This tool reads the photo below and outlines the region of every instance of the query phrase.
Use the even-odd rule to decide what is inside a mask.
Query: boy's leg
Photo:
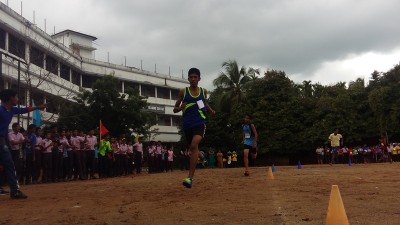
[[[192,141],[190,147],[191,155],[190,160],[190,164],[189,177],[192,178],[193,178],[195,171],[198,159],[199,150],[198,147],[203,137],[199,135],[194,135],[192,139]]]
[[[243,157],[244,161],[245,171],[245,175],[248,174],[249,166],[249,149],[244,149],[243,155],[244,155]]]

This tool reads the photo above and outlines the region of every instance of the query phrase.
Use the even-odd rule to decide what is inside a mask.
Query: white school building
[[[91,88],[96,79],[108,74],[112,74],[120,80],[119,90],[123,93],[128,86],[138,88],[140,95],[148,97],[149,110],[156,112],[157,116],[157,125],[151,128],[151,139],[166,142],[179,142],[178,126],[181,120],[181,113],[173,114],[173,108],[179,89],[188,86],[188,81],[180,76],[175,77],[168,75],[147,71],[137,68],[95,60],[96,47],[92,47],[96,37],[71,30],[66,30],[52,35],[48,34],[4,4],[0,2],[0,46],[1,60],[0,89],[9,88],[17,89],[18,83],[18,77],[20,77],[20,105],[30,105],[26,101],[30,98],[39,104],[49,102],[49,108],[42,115],[43,122],[53,122],[57,121],[59,111],[62,107],[62,101],[69,101],[83,88]],[[24,128],[32,121],[31,115],[21,115],[19,119]],[[18,121],[16,116],[13,121]]]

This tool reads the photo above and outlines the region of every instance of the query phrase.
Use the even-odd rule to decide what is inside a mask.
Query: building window
[[[89,88],[93,88],[94,83],[95,83],[98,78],[97,76],[86,74],[82,74],[82,87]]]
[[[18,95],[19,104],[22,105],[27,106],[27,97],[26,93],[27,87],[21,84],[20,85],[20,89]],[[18,91],[17,83],[12,83],[11,85],[11,89]]]
[[[61,63],[60,64],[60,77],[65,80],[70,81],[70,67]]]
[[[173,89],[171,91],[171,99],[173,100],[177,100],[179,92],[179,90]]]
[[[6,32],[2,29],[0,27],[0,48],[5,50],[5,46]]]
[[[46,70],[56,75],[58,75],[58,61],[54,58],[48,55],[46,57]]]
[[[31,47],[30,54],[30,62],[39,67],[43,68],[44,66],[44,52],[43,52],[38,49],[34,47]]]
[[[132,82],[128,81],[124,81],[124,89],[126,90],[127,88],[138,89],[139,89],[139,84]]]
[[[160,87],[157,87],[157,97],[159,98],[166,99],[170,99],[170,93],[169,89]]]
[[[167,115],[159,114],[157,116],[157,124],[161,126],[171,126],[171,117]]]
[[[178,116],[172,116],[172,126],[180,126],[182,122],[182,117]]]
[[[80,86],[80,75],[77,71],[73,70],[72,71],[72,83],[78,86]]]
[[[9,35],[9,52],[23,59],[25,59],[25,46],[26,48],[25,42],[20,39],[19,39],[14,36],[10,34]]]
[[[151,97],[155,97],[155,87],[153,86],[147,85],[143,85],[142,83],[141,88],[141,94],[142,96]]]

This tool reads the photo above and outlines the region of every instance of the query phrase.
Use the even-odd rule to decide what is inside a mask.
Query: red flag
[[[103,125],[101,121],[100,122],[100,136],[102,136],[108,133],[109,132],[107,128]]]

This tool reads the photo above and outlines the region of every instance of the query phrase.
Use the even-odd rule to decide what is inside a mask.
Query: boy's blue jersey
[[[205,114],[206,110],[205,105],[205,98],[204,89],[198,86],[199,90],[199,94],[197,96],[193,96],[190,92],[190,88],[186,87],[184,90],[184,97],[182,102],[186,104],[185,108],[183,110],[183,128],[186,129],[204,124],[205,124],[205,118],[206,120]]]
[[[254,136],[251,126],[251,124],[244,124],[243,127],[243,132],[245,137],[244,142],[245,146],[246,145],[252,146],[254,143]]]

